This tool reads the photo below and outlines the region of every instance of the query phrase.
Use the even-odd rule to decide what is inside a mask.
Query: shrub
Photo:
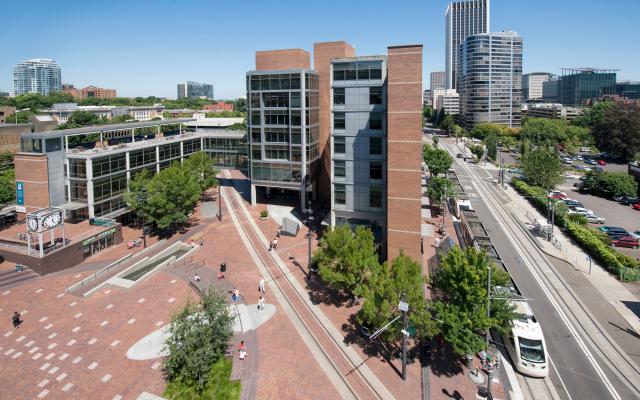
[[[263,218],[267,218],[268,216],[268,211],[265,209],[263,209],[260,213],[260,217]]]

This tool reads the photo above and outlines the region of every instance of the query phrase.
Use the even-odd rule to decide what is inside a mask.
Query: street
[[[480,167],[457,160],[455,168],[459,178],[465,189],[471,196],[471,203],[488,231],[497,250],[522,293],[528,300],[543,328],[551,360],[550,380],[561,398],[574,399],[638,398],[637,391],[618,369],[626,368],[616,355],[616,347],[607,342],[610,337],[599,324],[592,320],[593,316],[581,300],[557,272],[557,266],[549,261],[521,228],[504,206],[509,200],[489,183],[495,177]],[[454,144],[440,143],[454,155],[458,152]],[[593,292],[589,303],[607,302]],[[638,371],[631,366],[624,370],[637,377]]]

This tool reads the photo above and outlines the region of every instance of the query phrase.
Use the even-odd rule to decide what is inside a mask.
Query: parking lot
[[[630,232],[640,230],[640,211],[636,211],[630,206],[626,206],[604,198],[578,192],[573,184],[580,181],[576,179],[568,179],[562,184],[557,189],[566,192],[569,197],[582,203],[584,207],[592,211],[597,215],[605,218],[607,221],[604,225],[621,227]],[[640,250],[636,250],[624,248],[620,248],[621,251],[635,257],[640,257]],[[593,225],[597,227],[602,225]]]

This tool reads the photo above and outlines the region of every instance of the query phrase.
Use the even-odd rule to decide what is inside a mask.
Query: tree
[[[49,101],[53,104],[60,103],[74,103],[76,102],[73,96],[69,93],[56,91],[51,91],[53,92],[49,92],[48,97],[47,95]]]
[[[95,114],[87,111],[74,111],[68,118],[66,123],[59,125],[57,129],[65,129],[81,127],[88,126],[99,125],[108,122]]]
[[[423,293],[424,280],[420,265],[414,260],[402,253],[390,262],[386,262],[372,274],[371,280],[365,291],[363,306],[356,316],[356,319],[359,323],[374,329],[382,327],[399,314],[398,306],[401,299],[409,304],[408,318],[411,325],[415,327],[419,337],[429,336],[433,333],[435,327],[429,315]],[[395,324],[391,324],[381,336],[384,340],[392,340],[400,337],[401,324],[397,322]]]
[[[604,115],[601,121],[597,122],[593,128],[593,132],[596,144],[599,149],[620,156],[627,160],[633,160],[636,153],[640,152],[640,111],[631,105],[614,105],[604,110]]]
[[[483,123],[475,126],[471,132],[471,136],[475,138],[483,140],[491,134],[498,136],[503,136],[510,135],[514,133],[512,129],[504,125],[493,123]]]
[[[227,130],[232,130],[247,131],[247,126],[246,119],[241,123],[237,123],[233,124],[226,128],[224,129]]]
[[[452,133],[456,139],[456,143],[457,142],[459,138],[463,137],[465,133],[464,129],[459,125],[455,124],[457,125],[454,125]]]
[[[542,187],[546,189],[551,189],[564,180],[561,175],[562,165],[558,155],[543,148],[538,148],[525,154],[523,154],[519,163],[525,181],[532,185]]]
[[[447,342],[451,344],[455,353],[461,356],[467,354],[473,354],[482,350],[485,346],[481,333],[489,329],[493,328],[503,331],[507,330],[515,316],[513,308],[506,300],[496,299],[491,300],[491,314],[487,318],[487,303],[488,295],[487,291],[488,269],[492,268],[491,286],[503,286],[509,284],[509,275],[495,266],[485,253],[469,246],[464,251],[454,247],[441,258],[438,271],[433,279],[433,286],[442,292],[442,297],[432,302],[430,310],[437,323],[438,330]]]
[[[553,145],[560,144],[567,146],[575,146],[579,147],[581,143],[590,141],[590,134],[588,129],[582,127],[571,125],[568,121],[560,119],[538,118],[533,118],[529,117],[523,124],[521,131],[522,135],[527,137],[537,145],[544,143],[549,142]]]
[[[492,133],[486,137],[485,141],[487,152],[487,156],[492,160],[496,160],[497,156],[497,148],[498,138],[496,134]]]
[[[15,169],[9,169],[0,173],[0,204],[6,204],[14,201],[16,197],[15,174]]]
[[[615,196],[628,196],[635,197],[638,193],[638,185],[634,177],[626,173],[614,173],[595,171],[589,171],[582,186],[582,190],[586,191],[592,194],[608,198]]]
[[[429,170],[431,176],[436,176],[440,174],[446,173],[453,163],[453,159],[447,151],[443,149],[437,149],[427,144],[423,144],[423,160],[427,166]]]
[[[507,150],[510,150],[516,146],[516,141],[515,137],[511,136],[505,136],[501,138],[500,139],[501,143],[503,147]]]
[[[615,106],[615,103],[611,101],[606,101],[602,102],[598,102],[591,107],[584,110],[584,112],[573,120],[572,123],[575,126],[589,128],[593,128],[604,119],[605,111]]]
[[[163,361],[163,371],[166,380],[170,382],[181,379],[195,386],[197,392],[202,392],[206,385],[213,365],[224,356],[229,342],[233,334],[232,325],[235,317],[231,315],[223,294],[211,286],[202,292],[200,304],[188,301],[172,318],[167,337],[165,348],[169,354]]]
[[[238,99],[234,100],[234,109],[235,111],[246,112],[246,99],[244,98],[236,98]]]
[[[467,146],[470,152],[475,155],[478,160],[480,160],[484,154],[484,150],[483,146],[479,145],[469,145]]]
[[[171,229],[188,221],[188,216],[195,207],[200,196],[201,190],[197,179],[191,172],[178,163],[174,164],[158,173],[154,177],[149,183],[147,193],[148,214],[149,222],[153,223],[160,229]]]
[[[446,114],[443,108],[439,109],[439,110],[434,112],[433,121],[434,126],[440,126],[440,125],[445,118],[446,116]]]
[[[199,152],[192,155],[184,161],[183,166],[194,175],[198,182],[201,191],[203,191],[210,187],[217,185],[217,181],[216,176],[218,172],[215,168],[213,160],[205,152]]]
[[[444,118],[442,122],[440,123],[439,128],[447,132],[448,136],[452,133],[455,123],[454,119],[451,115],[447,114]]]
[[[440,203],[444,201],[447,197],[451,197],[453,193],[453,188],[452,183],[449,179],[444,177],[434,176],[429,180],[428,193],[431,200],[435,203]]]
[[[440,138],[436,135],[433,135],[432,138],[433,147],[436,148],[438,147],[439,139]]]
[[[423,108],[423,120],[424,122],[432,120],[434,111],[432,107],[427,105],[424,105]]]
[[[373,233],[367,228],[360,226],[353,232],[348,224],[344,224],[337,227],[325,234],[319,243],[319,247],[313,257],[313,263],[317,266],[319,275],[323,282],[337,290],[342,290],[353,296],[359,297],[363,295],[365,286],[370,278],[372,273],[379,268],[378,255],[376,251]]]

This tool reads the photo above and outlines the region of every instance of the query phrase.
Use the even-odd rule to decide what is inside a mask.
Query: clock
[[[37,231],[38,229],[38,221],[37,217],[29,217],[27,222],[29,230],[32,231]]]
[[[50,214],[43,218],[42,223],[43,227],[51,229],[59,225],[62,221],[62,217],[61,212],[55,212],[57,213]]]

